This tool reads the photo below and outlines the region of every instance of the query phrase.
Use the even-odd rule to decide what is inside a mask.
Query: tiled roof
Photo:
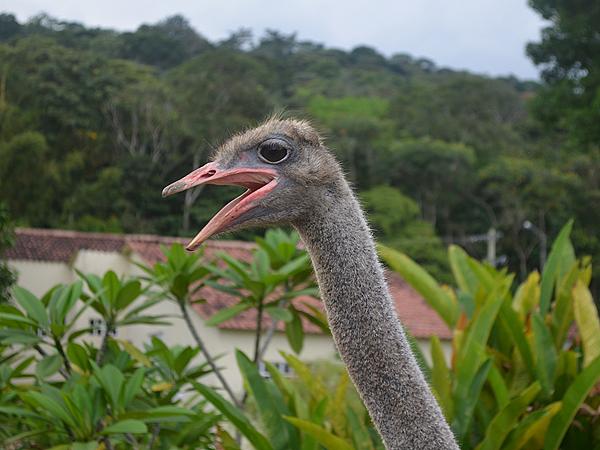
[[[71,263],[79,250],[91,250],[107,252],[131,252],[139,256],[149,265],[164,259],[160,246],[169,246],[175,243],[186,243],[188,239],[150,235],[91,233],[61,230],[17,228],[14,246],[5,253],[6,259],[19,260],[28,260]],[[412,335],[419,338],[427,338],[435,334],[443,339],[451,339],[451,332],[440,318],[426,303],[423,298],[396,274],[388,271],[387,280],[400,318]],[[205,286],[199,292],[199,297],[204,298],[207,302],[194,305],[194,309],[202,318],[208,318],[221,309],[234,305],[238,301],[235,297]],[[206,243],[204,256],[211,260],[217,252],[223,251],[238,259],[249,261],[254,244],[240,241],[227,241],[211,240]],[[256,323],[256,312],[253,308],[219,325],[222,329],[253,330]],[[293,300],[298,308],[305,308],[304,303],[323,309],[321,302],[311,297],[301,297]],[[307,321],[303,320],[305,331],[312,333],[320,332],[319,328]],[[263,318],[263,327],[267,328],[271,324],[269,316]]]

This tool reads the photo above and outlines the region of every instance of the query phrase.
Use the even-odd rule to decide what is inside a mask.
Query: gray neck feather
[[[395,311],[374,246],[374,242],[360,207],[347,184],[342,182],[330,190],[321,203],[314,207],[313,213],[295,223],[311,256],[336,345],[352,379],[385,443],[387,449],[458,449],[456,442],[436,402],[412,353]]]

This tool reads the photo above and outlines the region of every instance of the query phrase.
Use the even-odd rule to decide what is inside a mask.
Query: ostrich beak
[[[238,220],[241,216],[255,207],[257,201],[263,198],[277,186],[277,173],[273,169],[249,167],[237,167],[230,169],[222,169],[218,162],[211,162],[195,170],[186,176],[164,188],[161,194],[165,197],[203,184],[244,186],[248,190],[230,202],[220,210],[196,236],[191,240],[185,249],[192,251],[196,249],[211,236],[224,231],[243,220]]]

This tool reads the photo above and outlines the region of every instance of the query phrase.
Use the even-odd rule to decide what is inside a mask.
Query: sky
[[[408,53],[413,56],[431,59],[439,66],[460,69],[493,76],[515,75],[527,79],[538,79],[538,71],[525,54],[525,43],[539,40],[540,31],[546,24],[527,4],[526,0],[264,0],[172,0],[168,1],[116,0],[91,1],[87,0],[0,0],[0,11],[14,13],[21,22],[43,11],[56,18],[125,31],[135,30],[141,23],[154,23],[168,16],[181,13],[199,33],[213,41],[222,39],[241,27],[250,28],[258,37],[267,27],[286,33],[296,32],[299,39],[322,43],[329,47],[349,49],[359,45],[368,45],[389,56],[395,53]]]

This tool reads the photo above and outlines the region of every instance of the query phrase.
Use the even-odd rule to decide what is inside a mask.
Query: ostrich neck
[[[326,198],[312,213],[295,224],[311,256],[326,309],[330,326],[336,345],[345,365],[388,449],[457,449],[455,440],[415,360],[396,314],[375,249],[373,240],[362,212],[349,187],[344,183],[340,194]]]

